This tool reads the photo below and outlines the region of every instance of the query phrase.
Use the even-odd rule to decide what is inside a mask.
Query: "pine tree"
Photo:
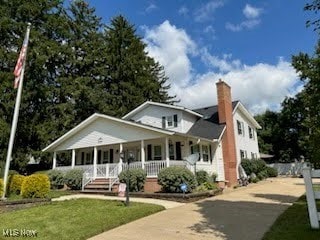
[[[147,55],[146,46],[140,37],[136,35],[136,29],[121,15],[111,19],[111,26],[107,27],[105,34],[107,63],[106,70],[105,88],[109,95],[108,101],[109,106],[114,106],[114,110],[113,115],[122,116],[144,102],[150,100],[167,103],[172,103],[174,98],[168,95],[167,91],[170,86],[166,84],[167,78],[164,73],[162,66]]]

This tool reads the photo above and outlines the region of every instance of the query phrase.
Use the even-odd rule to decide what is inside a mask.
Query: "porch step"
[[[102,194],[108,192],[110,192],[109,189],[109,179],[95,179],[95,180],[88,184],[84,187],[84,191],[82,192]],[[116,191],[118,187],[118,185],[120,184],[116,183],[111,187],[111,192],[114,191]]]
[[[102,195],[106,194],[111,192],[108,190],[100,190],[92,189],[94,190],[88,189],[84,189],[86,190],[81,191],[81,193],[88,194],[98,194]]]

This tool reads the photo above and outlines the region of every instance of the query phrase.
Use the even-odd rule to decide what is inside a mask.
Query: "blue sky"
[[[186,1],[178,0],[174,1],[164,0],[160,1],[98,0],[88,0],[90,6],[95,7],[97,15],[102,17],[104,23],[109,23],[111,18],[120,14],[124,15],[136,28],[138,33],[148,45],[147,49],[150,55],[160,62],[165,68],[166,73],[172,86],[170,92],[177,95],[181,101],[180,105],[192,108],[216,104],[216,92],[214,84],[219,78],[224,79],[232,88],[233,98],[241,100],[253,113],[263,112],[267,108],[277,110],[285,96],[291,96],[301,90],[301,84],[294,70],[290,65],[291,56],[301,51],[312,54],[317,40],[316,33],[305,27],[305,21],[315,16],[302,10],[306,1],[278,0],[245,1],[239,0],[216,0],[202,1],[192,0]]]

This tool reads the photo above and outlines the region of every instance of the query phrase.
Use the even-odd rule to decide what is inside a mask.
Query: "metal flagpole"
[[[4,177],[4,187],[3,192],[2,199],[5,199],[7,187],[8,177],[12,152],[17,125],[19,113],[20,104],[21,100],[21,95],[22,91],[24,74],[26,59],[27,49],[25,49],[25,56],[24,56],[22,68],[20,76],[18,89],[15,106],[12,125],[11,130],[10,137],[7,154]],[[28,23],[25,40],[26,40],[28,45],[31,24],[29,23]],[[23,49],[20,50],[23,51]]]

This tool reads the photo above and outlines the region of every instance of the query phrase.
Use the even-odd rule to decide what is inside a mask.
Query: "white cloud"
[[[166,72],[170,78],[169,82],[172,84],[172,91],[174,91],[176,87],[184,87],[188,85],[191,80],[192,70],[191,62],[189,59],[188,55],[192,54],[192,55],[196,54],[195,48],[196,46],[195,44],[183,29],[178,29],[168,21],[164,21],[163,23],[150,29],[146,27],[144,28],[145,32],[145,36],[144,41],[148,44],[147,49],[150,55],[159,61],[165,68]]]
[[[225,25],[226,29],[235,32],[237,32],[248,29],[249,30],[254,28],[259,25],[261,21],[259,18],[262,11],[262,9],[260,8],[256,8],[248,4],[246,4],[242,12],[243,12],[244,16],[245,16],[246,20],[242,21],[241,23],[235,24],[228,22]]]
[[[164,67],[167,75],[171,84],[170,94],[175,94],[181,100],[180,105],[192,108],[202,107],[216,104],[217,102],[215,82],[220,78],[226,81],[232,87],[232,95],[234,100],[240,100],[254,113],[260,113],[267,109],[278,110],[285,96],[289,96],[301,90],[296,72],[291,66],[290,63],[280,58],[275,65],[263,63],[259,63],[254,65],[246,65],[237,59],[233,59],[231,54],[225,54],[221,57],[213,55],[207,48],[197,46],[184,30],[171,25],[169,21],[166,21],[161,24],[150,29],[145,27],[145,40],[148,45],[147,49],[150,55],[160,62]],[[201,74],[194,71],[190,58],[189,56],[198,57],[209,66],[208,72]]]
[[[149,4],[145,10],[146,13],[149,13],[158,8],[154,3],[149,3]]]
[[[178,10],[178,12],[179,14],[185,16],[187,16],[189,12],[189,9],[187,7],[183,6]]]
[[[199,22],[203,22],[209,20],[211,20],[213,16],[212,16],[216,9],[217,9],[223,6],[224,4],[224,2],[220,0],[213,0],[203,5],[198,9],[194,12],[195,21]]]
[[[227,22],[225,26],[226,28],[227,29],[234,32],[238,32],[247,29],[252,29],[256,27],[256,26],[260,24],[260,20],[256,19],[251,19],[253,20],[248,20],[244,21],[239,24],[234,24]]]
[[[262,9],[258,8],[256,8],[250,5],[251,4],[246,4],[244,9],[243,10],[243,14],[244,14],[246,18],[258,18],[260,16]]]

